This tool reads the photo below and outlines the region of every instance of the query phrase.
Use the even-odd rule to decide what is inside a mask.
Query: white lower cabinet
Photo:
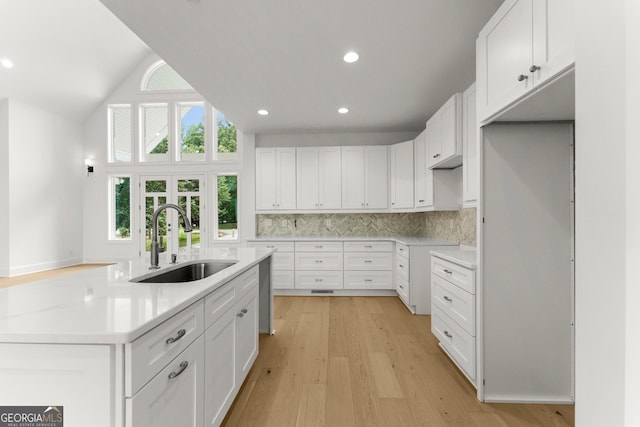
[[[435,255],[431,255],[431,294],[432,314],[431,331],[438,338],[441,347],[474,385],[476,384],[476,308],[475,285],[475,270],[441,258]]]
[[[133,427],[173,427],[177,426],[194,427],[203,426],[204,380],[204,342],[201,335],[197,340],[190,345],[163,369],[132,398],[126,400],[127,425]]]

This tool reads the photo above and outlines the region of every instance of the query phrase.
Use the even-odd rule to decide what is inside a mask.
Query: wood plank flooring
[[[396,297],[315,297],[274,297],[276,335],[260,335],[260,353],[223,425],[227,427],[297,426],[302,427],[406,426],[497,427],[541,426],[566,427],[574,425],[574,405],[485,404],[478,401],[474,389],[440,349],[430,330],[430,316],[412,316]]]
[[[78,271],[105,266],[110,264],[95,264],[82,264],[34,273],[33,273],[10,277],[0,277],[0,288],[4,288],[41,280],[58,277]]]

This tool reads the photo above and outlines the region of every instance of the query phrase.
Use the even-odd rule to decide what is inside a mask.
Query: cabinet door
[[[441,112],[439,111],[428,120],[427,125],[427,165],[430,169],[438,163],[441,152],[442,129],[441,122]]]
[[[277,186],[276,159],[276,148],[256,148],[256,210],[271,210],[276,209],[277,200],[276,191]]]
[[[426,164],[426,129],[418,135],[414,141],[414,204],[416,208],[427,206],[426,201],[426,173],[427,169]]]
[[[365,208],[372,209],[386,209],[388,206],[388,175],[388,153],[386,145],[381,147],[367,147],[365,151]]]
[[[319,196],[319,204],[321,209],[340,209],[342,200],[341,193],[342,176],[341,163],[341,152],[340,147],[333,147],[329,148],[320,148],[318,151],[318,180],[319,186],[318,190]]]
[[[534,85],[543,82],[575,62],[575,45],[574,0],[536,0],[533,4],[533,65],[540,68],[533,72]]]
[[[277,148],[278,158],[277,177],[278,199],[278,209],[296,209],[296,152],[295,148]]]
[[[242,384],[258,354],[259,345],[258,342],[259,326],[258,322],[259,318],[258,313],[258,288],[255,288],[237,305],[234,311],[237,326],[235,331],[236,335],[235,339],[236,345],[236,381],[238,385]]]
[[[476,99],[475,84],[472,84],[463,94],[462,100],[463,104],[463,196],[463,207],[470,207],[476,206],[478,194],[478,166],[477,143],[478,127],[476,119]]]
[[[533,55],[532,35],[533,31],[533,15],[532,0],[506,0],[480,33],[477,43],[477,77],[483,89],[479,94],[478,109],[484,119],[511,102],[531,88],[533,84],[532,80],[529,76],[529,69],[532,65]]]
[[[177,426],[198,427],[203,425],[203,415],[204,393],[203,380],[204,344],[203,337],[201,336],[182,352],[132,398],[126,400],[127,422],[127,427],[173,427]]]
[[[342,147],[341,152],[342,162],[341,166],[342,170],[342,209],[364,209],[365,197],[364,199],[365,189],[365,153],[363,147]]]
[[[297,152],[296,156],[297,162],[297,209],[319,209],[319,192],[318,194],[319,184],[318,180],[319,172],[318,148],[297,148]]]
[[[441,134],[440,159],[437,163],[440,167],[451,168],[461,165],[461,159],[462,150],[461,137],[461,95],[456,92],[441,108],[440,116],[441,120]]]
[[[391,154],[391,209],[397,209],[412,208],[414,204],[413,199],[414,194],[413,187],[414,176],[413,171],[413,141],[408,141],[392,145],[390,150]]]
[[[229,310],[205,331],[205,415],[206,425],[220,425],[228,409],[232,404],[238,384],[236,378],[236,312],[233,308]]]

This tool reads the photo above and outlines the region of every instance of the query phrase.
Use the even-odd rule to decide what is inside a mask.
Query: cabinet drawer
[[[441,277],[470,293],[475,294],[475,272],[459,265],[437,257],[432,255],[431,260],[431,272]]]
[[[344,242],[344,252],[393,252],[393,242],[367,241],[363,241],[361,242]]]
[[[408,259],[403,257],[404,256],[396,256],[395,263],[395,269],[396,273],[402,277],[405,281],[409,281],[410,280],[409,271],[409,267],[410,268]]]
[[[432,274],[431,278],[432,294],[432,304],[441,310],[472,336],[476,336],[475,329],[475,295],[469,293],[445,280],[438,276]]]
[[[277,249],[277,253],[286,252],[294,252],[294,242],[271,241],[265,242],[258,242],[252,241],[254,242],[249,242],[249,246],[257,248],[273,249]]]
[[[311,271],[295,272],[295,289],[328,290],[343,289],[343,275],[342,271],[329,271],[325,272]]]
[[[396,291],[406,304],[409,305],[410,303],[410,290],[409,283],[402,277],[396,274],[395,279],[395,285]]]
[[[362,290],[369,289],[393,289],[392,271],[344,271],[344,289]]]
[[[203,411],[204,403],[204,338],[201,336],[183,351],[165,367],[134,396],[126,399],[126,427],[163,426],[179,426],[194,427],[204,425],[204,415]]]
[[[469,334],[448,317],[440,310],[436,307],[433,307],[432,320],[432,332],[438,339],[449,355],[464,372],[474,381],[476,374],[475,359],[475,338]]]
[[[317,253],[309,252],[304,252],[298,253],[295,254],[295,270],[343,270],[343,256],[342,252],[336,253],[325,253],[321,252]]]
[[[201,300],[156,327],[131,343],[125,344],[125,362],[127,366],[125,380],[125,392],[127,397],[132,396],[145,384],[199,336],[204,330],[204,316],[203,301]]]
[[[403,256],[407,258],[409,257],[409,246],[406,245],[398,242],[396,242],[395,245],[395,250],[396,254]]]
[[[272,271],[272,276],[273,286],[272,284],[273,289],[294,289],[294,271]]]
[[[344,270],[392,270],[393,263],[392,260],[392,253],[378,252],[367,253],[345,252],[344,255]]]
[[[309,242],[295,242],[295,252],[343,252],[343,242],[329,242],[325,241]]]
[[[294,270],[294,252],[277,252],[272,255],[272,270]]]

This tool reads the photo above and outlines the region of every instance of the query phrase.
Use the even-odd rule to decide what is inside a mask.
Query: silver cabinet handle
[[[175,337],[171,337],[166,339],[166,344],[172,344],[176,342],[186,335],[186,330],[184,329],[180,329]]]
[[[323,245],[316,245],[315,248],[320,249],[324,248],[323,247]]]
[[[244,308],[241,310],[241,313],[246,314],[248,311],[248,309]]]
[[[536,65],[532,65],[529,70],[532,73],[541,69],[541,67]]]
[[[444,269],[443,271],[448,274],[452,274],[452,271],[448,270],[449,269]]]
[[[180,369],[177,371],[172,371],[168,376],[169,379],[173,379],[177,377],[183,373],[186,369],[188,366],[188,361],[184,361],[180,363]]]
[[[242,311],[237,313],[237,317],[238,317],[242,318],[244,315],[244,314]]]
[[[424,202],[424,199],[422,199],[417,202],[422,203]]]
[[[371,248],[374,246],[370,245],[365,245],[364,248]]]
[[[323,279],[319,278],[317,278],[316,277],[315,282],[323,282]]]
[[[518,76],[517,80],[520,82],[524,81],[524,80],[528,79],[528,76],[522,74]]]
[[[453,338],[453,337],[446,329],[444,332],[445,336],[447,336],[449,338]]]
[[[364,282],[371,282],[374,280],[370,279],[364,279]]]
[[[317,263],[321,263],[324,261],[320,260],[316,260],[313,262]]]
[[[447,296],[442,297],[447,301],[450,302],[454,301],[453,300]]]
[[[401,268],[403,268],[405,267],[401,264],[399,264],[400,269]]]
[[[435,154],[431,157],[436,158],[437,158],[441,155],[438,153]]]
[[[372,260],[364,260],[364,263],[372,263]]]

